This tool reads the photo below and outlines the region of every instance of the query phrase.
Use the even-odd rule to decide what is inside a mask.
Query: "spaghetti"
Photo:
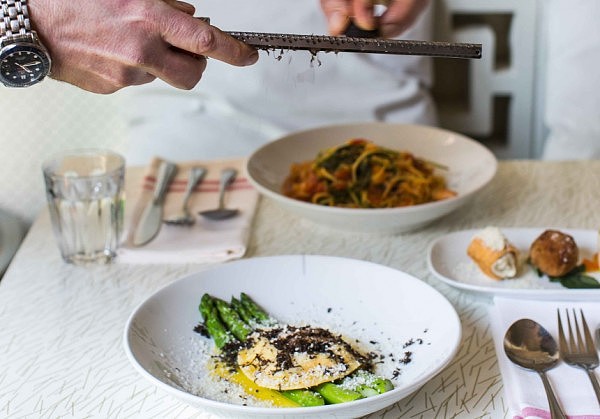
[[[282,188],[285,195],[292,198],[321,205],[355,208],[389,208],[416,205],[444,199],[455,196],[455,192],[447,188],[444,177],[433,173],[438,165],[416,157],[408,152],[392,150],[378,146],[365,139],[352,139],[343,144],[320,152],[315,160],[293,164]]]

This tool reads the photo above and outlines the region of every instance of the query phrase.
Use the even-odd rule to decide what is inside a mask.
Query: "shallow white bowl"
[[[246,259],[232,262],[188,276],[167,286],[150,297],[133,312],[125,327],[124,344],[129,360],[142,375],[161,389],[196,407],[218,415],[237,418],[258,417],[312,418],[317,417],[358,417],[383,409],[415,391],[444,368],[453,358],[458,348],[461,336],[461,323],[451,304],[437,291],[422,281],[395,269],[363,261],[333,257],[292,255]],[[190,378],[199,375],[193,367],[199,358],[197,342],[207,339],[192,331],[199,321],[198,304],[204,292],[225,299],[245,291],[278,320],[294,324],[308,324],[329,328],[350,338],[359,338],[362,342],[379,341],[386,353],[393,352],[398,361],[408,349],[413,352],[412,361],[401,367],[402,372],[397,379],[395,389],[381,395],[343,404],[306,408],[276,408],[243,406],[203,397],[202,389],[193,391],[187,388]],[[422,343],[403,348],[405,342],[422,338]]]
[[[359,124],[335,125],[298,132],[283,137],[260,148],[250,156],[247,165],[250,182],[264,195],[271,198],[287,209],[314,222],[339,229],[356,232],[395,233],[409,231],[423,226],[464,205],[493,178],[497,169],[497,159],[489,150],[478,142],[458,133],[426,126],[379,123],[363,123]],[[446,200],[408,207],[377,209],[358,209],[323,206],[301,201],[284,196],[280,191],[292,164],[314,159],[321,150],[344,143],[351,138],[366,138],[378,145],[397,150],[411,152],[416,156],[447,166],[449,170],[442,172],[450,188],[457,192],[457,196]]]

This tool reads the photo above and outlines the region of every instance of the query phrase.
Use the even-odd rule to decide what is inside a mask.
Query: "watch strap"
[[[0,22],[0,38],[8,37],[28,35],[32,34],[27,6],[27,0],[0,0],[0,4],[2,8],[2,19]]]

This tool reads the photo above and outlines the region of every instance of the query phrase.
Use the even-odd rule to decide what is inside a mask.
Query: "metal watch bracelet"
[[[0,4],[2,8],[3,15],[0,24],[0,37],[8,37],[21,35],[29,35],[31,31],[29,16],[27,8],[27,0],[0,0]]]

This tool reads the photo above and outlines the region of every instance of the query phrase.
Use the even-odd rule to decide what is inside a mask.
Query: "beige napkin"
[[[541,324],[554,338],[558,340],[557,308],[563,313],[566,308],[583,309],[589,328],[594,329],[600,326],[600,304],[596,301],[531,301],[499,297],[495,297],[490,313],[494,341],[510,417],[517,419],[532,418],[550,419],[549,408],[542,382],[538,374],[521,368],[512,363],[504,353],[503,344],[504,334],[510,325],[521,318],[529,318]],[[584,370],[572,367],[563,362],[546,373],[565,412],[570,418],[587,419],[600,419],[600,409],[590,381]],[[600,374],[600,370],[596,370],[595,374]]]
[[[190,168],[194,166],[200,166],[207,169],[207,173],[203,181],[197,185],[189,201],[190,212],[196,217],[196,223],[192,226],[178,226],[163,224],[156,238],[144,246],[134,248],[127,239],[119,251],[116,260],[121,263],[200,263],[214,263],[242,257],[245,253],[252,223],[258,200],[258,193],[248,181],[245,169],[245,159],[234,160],[177,162],[177,174],[170,186],[165,200],[163,218],[179,211],[182,205]],[[148,168],[130,168],[127,173],[127,200],[124,237],[129,237],[145,206],[152,198],[158,168],[162,160],[155,157]],[[240,210],[238,215],[230,219],[217,221],[207,220],[197,214],[199,211],[216,208],[218,204],[219,177],[223,168],[233,168],[238,170],[238,176],[226,193],[225,203],[228,208],[236,208]]]

